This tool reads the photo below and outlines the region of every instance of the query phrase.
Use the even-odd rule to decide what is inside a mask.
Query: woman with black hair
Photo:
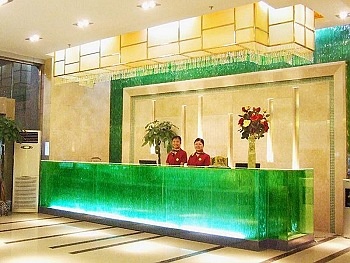
[[[195,153],[191,154],[188,160],[187,165],[190,166],[208,166],[211,164],[211,160],[210,156],[203,151],[204,145],[204,140],[201,138],[196,138],[194,142]]]

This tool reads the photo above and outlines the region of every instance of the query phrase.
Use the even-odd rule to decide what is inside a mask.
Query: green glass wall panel
[[[313,170],[273,170],[251,169],[190,168],[178,167],[126,165],[120,164],[42,161],[41,165],[40,186],[40,206],[45,207],[85,213],[136,222],[219,235],[260,241],[267,239],[289,240],[296,235],[313,233]]]
[[[347,112],[347,116],[350,116],[350,73],[349,65],[350,57],[350,25],[345,25],[341,26],[327,28],[316,30],[315,39],[315,48],[314,57],[315,63],[320,63],[340,61],[347,61],[347,67],[346,71],[347,79],[346,90],[347,88],[346,96],[347,96],[346,100],[347,106],[346,110]],[[348,131],[347,136],[347,148],[349,154],[350,148],[350,134]],[[347,130],[350,131],[350,122],[347,117]]]
[[[109,148],[110,156],[110,160],[115,160],[115,162],[121,162],[122,156],[122,128],[123,106],[123,92],[121,83],[111,82],[110,109],[110,116],[114,116],[110,118],[110,150]]]

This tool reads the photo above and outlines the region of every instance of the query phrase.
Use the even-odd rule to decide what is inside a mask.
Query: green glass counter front
[[[275,170],[253,169],[198,168],[190,167],[148,166],[105,163],[91,163],[42,161],[40,176],[40,207],[81,213],[158,226],[250,240],[259,240],[274,239],[287,241],[303,234],[313,234],[313,170]]]

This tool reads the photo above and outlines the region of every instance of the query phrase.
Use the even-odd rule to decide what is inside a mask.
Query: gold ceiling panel
[[[148,29],[148,46],[151,47],[161,45],[165,45],[170,43],[177,42],[179,39],[179,22],[177,21],[158,26],[154,27]]]
[[[179,24],[180,30],[180,41],[185,40],[202,37],[201,36],[202,29],[201,31],[202,25],[201,27],[202,23],[201,17],[193,17],[195,18],[183,19],[185,20],[180,20]]]
[[[100,58],[101,67],[105,67],[114,66],[120,64],[120,54],[117,54],[115,55],[103,57]]]
[[[299,4],[299,5],[294,6],[294,20],[295,22],[300,24],[304,26],[305,24],[305,6]]]
[[[65,74],[69,74],[78,72],[80,71],[79,62],[75,62],[77,63],[67,64],[65,66]]]
[[[179,44],[177,41],[176,43],[172,43],[170,44],[157,46],[151,47],[148,48],[148,58],[151,59],[157,59],[155,58],[170,56],[179,54]]]
[[[216,48],[208,49],[207,51],[211,53],[218,54],[222,53],[233,52],[245,49],[245,48],[239,45],[227,45],[229,46],[225,46]]]
[[[137,44],[145,42],[147,42],[147,29],[143,29],[145,30],[142,30],[125,34],[121,35],[121,47],[123,47]]]
[[[255,3],[254,8],[254,13],[255,27],[260,30],[264,31],[268,33],[269,29],[269,9],[267,5],[262,2],[257,2],[259,3]]]
[[[304,46],[306,45],[305,40],[305,27],[297,23],[294,23],[294,42],[295,42]]]
[[[255,23],[254,19],[255,15],[255,7],[254,3],[246,5],[242,6],[240,6],[235,8],[235,26],[236,30],[243,29],[251,27],[253,27]]]
[[[294,40],[294,23],[292,22],[287,22],[289,23],[278,24],[271,26],[270,27],[270,44],[271,46],[283,44],[288,43],[292,43]]]
[[[61,50],[54,52],[54,61],[57,62],[55,61],[60,61],[65,60],[65,50]]]
[[[199,51],[195,51],[182,54],[188,57],[194,58],[198,57],[202,57],[210,55],[212,53],[210,53],[206,51],[201,50]]]
[[[305,43],[306,47],[310,49],[310,50],[314,50],[315,48],[315,35],[314,31],[307,28],[306,27],[305,34]]]
[[[65,64],[71,64],[69,63],[79,62],[80,56],[80,50],[79,46],[75,46],[77,47],[67,48],[66,51],[65,60]]]
[[[92,70],[105,68],[109,70],[122,70],[156,64],[215,54],[240,51],[246,49],[260,54],[284,50],[292,54],[300,54],[303,58],[312,59],[310,53],[315,47],[314,23],[315,15],[314,11],[302,5],[293,6],[277,9],[271,8],[262,1],[246,5],[169,23],[134,32],[108,38],[78,46],[54,52],[54,76],[61,76],[82,71],[86,75]]]
[[[234,44],[234,25],[228,25],[226,26],[225,26],[214,28],[203,30],[202,35],[203,33],[203,49],[207,49],[221,47],[221,46],[230,45]]]
[[[200,38],[195,38],[197,39],[193,39],[182,41],[180,41],[180,54],[196,51],[202,50],[202,39]]]
[[[225,25],[232,24],[234,23],[234,8],[226,10],[225,10],[212,13],[208,14],[202,16],[203,24],[203,29],[208,29]]]
[[[293,6],[288,6],[288,7],[277,9],[270,9],[269,12],[269,22],[270,26],[276,24],[284,23],[286,22],[293,21],[294,15],[294,10]]]
[[[100,66],[100,57],[98,53],[94,53],[96,54],[91,54],[83,56],[81,56],[80,63],[80,71],[90,70],[94,69],[98,69]]]
[[[158,64],[157,62],[150,60],[140,60],[142,61],[137,61],[126,64],[128,66],[132,68],[143,67],[143,66],[152,65]]]
[[[174,61],[183,60],[188,59],[188,57],[183,55],[174,55],[172,56],[158,57],[155,59],[153,60],[159,63],[164,63]]]
[[[116,36],[114,37],[103,39],[101,41],[101,57],[107,56],[114,55],[118,53],[120,54],[120,36]]]
[[[64,61],[58,61],[54,63],[54,76],[60,76],[65,74],[65,66]]]
[[[80,46],[80,55],[82,56],[90,54],[97,53],[100,51],[100,41],[94,41]]]
[[[147,43],[141,43],[139,44],[132,45],[130,46],[122,47],[121,50],[121,63],[127,63],[136,61],[145,60],[147,59]]]
[[[310,29],[313,30],[315,29],[315,16],[314,14],[315,12],[309,8],[305,7],[306,11],[305,16],[305,26]]]

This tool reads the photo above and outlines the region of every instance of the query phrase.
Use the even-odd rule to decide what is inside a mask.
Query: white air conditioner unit
[[[41,156],[41,132],[34,130],[28,130],[21,132],[23,139],[22,143],[15,142],[14,147],[14,157],[13,180],[13,189],[12,212],[38,212],[39,184],[39,172]]]

